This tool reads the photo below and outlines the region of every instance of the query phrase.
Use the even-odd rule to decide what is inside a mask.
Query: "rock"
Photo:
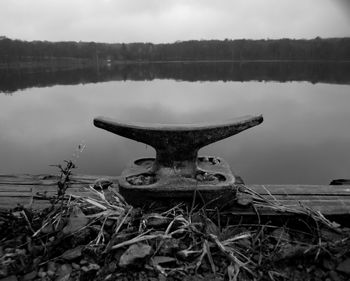
[[[100,179],[96,179],[94,183],[93,188],[97,190],[101,190],[108,189],[109,186],[113,185],[113,183],[110,179],[106,178],[98,178]]]
[[[80,265],[73,262],[71,265],[72,265],[73,269],[79,270],[80,269]]]
[[[350,258],[348,258],[346,259],[337,266],[336,270],[346,274],[349,275],[350,275]]]
[[[211,220],[209,218],[205,218],[205,229],[207,234],[212,234],[216,236],[219,236],[221,232],[220,231],[220,230],[216,224]]]
[[[78,231],[85,226],[86,226],[89,221],[89,220],[81,210],[80,208],[75,206],[72,211],[69,217],[68,224],[63,228],[62,232],[67,235],[75,232]]]
[[[276,258],[274,259],[277,260],[287,259],[296,258],[302,256],[307,248],[303,246],[299,245],[293,245],[289,243],[285,243],[287,244],[282,245],[279,250]],[[314,267],[310,267],[309,269],[311,272],[311,268],[313,268]]]
[[[325,275],[326,275],[324,271],[322,269],[318,268],[316,268],[314,272],[314,276],[319,278],[320,280],[324,280]]]
[[[0,266],[0,281],[2,277],[3,278],[7,276],[8,276],[8,267],[6,266],[1,268]]]
[[[64,252],[61,256],[61,258],[62,258],[69,261],[73,260],[81,256],[82,254],[82,249],[85,247],[81,245],[82,246],[78,246],[72,249],[70,249]]]
[[[82,252],[85,258],[87,258],[88,260],[92,260],[91,259],[98,263],[103,261],[103,254],[104,246],[100,244],[101,245],[89,245],[85,246]]]
[[[115,251],[114,258],[117,262],[118,263],[121,257],[125,251],[126,250],[120,249],[118,249]]]
[[[51,262],[48,263],[47,269],[47,273],[50,277],[54,276],[57,270],[57,265],[56,263],[51,261]]]
[[[143,219],[145,220],[148,227],[158,227],[169,224],[170,221],[172,221],[168,218],[156,213],[153,213],[145,215]]]
[[[131,239],[133,237],[132,235],[134,234],[130,233],[125,233],[121,232],[121,233],[117,235],[118,236],[114,238],[114,243],[117,244],[118,244]]]
[[[88,280],[95,280],[95,277],[97,272],[100,268],[100,266],[96,264],[89,264],[87,267],[86,265],[81,267],[82,273],[80,277],[80,279],[81,281]]]
[[[253,201],[253,197],[249,194],[241,192],[237,192],[236,196],[236,200],[237,204],[243,207],[249,206],[251,205]]]
[[[96,271],[100,269],[100,266],[97,264],[92,263],[92,264],[87,265],[89,266],[85,266],[81,267],[81,270],[85,272],[92,271],[90,270],[95,271]]]
[[[155,265],[171,263],[176,262],[176,259],[172,257],[164,256],[154,256],[152,259],[152,263]]]
[[[143,259],[149,256],[151,253],[152,248],[149,245],[141,243],[137,243],[139,244],[134,244],[129,247],[123,254],[120,258],[119,262],[119,266],[124,268],[133,265]]]
[[[99,271],[100,267],[98,264],[91,263],[93,264],[89,264],[88,269],[88,271],[93,270],[97,271],[98,269]]]
[[[105,226],[110,227],[111,227],[115,224],[115,220],[109,219],[107,219],[105,223]]]
[[[31,272],[30,272],[24,275],[22,279],[24,281],[29,281],[34,279],[37,275],[37,271],[33,271]]]
[[[63,264],[58,268],[57,273],[58,277],[54,280],[57,281],[68,281],[70,277],[72,270],[72,268],[70,264]]]
[[[240,239],[236,241],[237,242],[235,243],[243,248],[247,249],[251,247],[252,244],[250,239],[246,238],[242,239]]]
[[[108,271],[112,273],[114,273],[115,272],[117,268],[117,264],[114,262],[110,262],[108,265]]]
[[[272,236],[275,240],[277,242],[281,241],[282,242],[290,242],[291,239],[289,234],[285,230],[284,228],[276,228],[271,234]]]
[[[331,260],[327,258],[324,258],[322,261],[322,265],[325,269],[330,270],[334,270],[335,268],[335,263]]]
[[[34,256],[41,256],[44,251],[44,247],[41,245],[36,245],[32,247],[31,248],[31,254]]]
[[[86,266],[82,266],[81,269],[82,271],[87,272],[89,271],[88,267]]]
[[[162,240],[162,244],[158,252],[159,255],[165,256],[172,255],[172,254],[177,252],[179,248],[179,241],[178,239],[170,238],[171,239],[166,239]]]
[[[342,280],[339,276],[337,272],[333,271],[330,271],[328,274],[332,281],[340,281]]]
[[[84,259],[83,258],[80,262],[80,265],[87,265],[88,263],[89,262]]]
[[[189,250],[185,249],[185,250],[178,251],[176,254],[178,257],[184,260],[188,259],[192,259],[196,256],[198,256],[202,253],[201,252],[200,250]]]
[[[320,231],[320,235],[323,241],[327,241],[332,242],[339,240],[343,238],[341,234],[334,231],[330,229],[328,229],[322,228]]]
[[[87,245],[93,238],[93,234],[94,236],[93,230],[89,227],[85,228],[84,228],[78,232],[73,235],[70,240],[71,240],[72,247],[76,247],[80,245]],[[94,237],[96,237],[95,235]]]
[[[33,268],[35,268],[39,266],[39,265],[42,261],[42,257],[40,256],[33,259]]]
[[[18,281],[17,277],[14,275],[13,275],[0,279],[0,281]]]
[[[220,241],[223,241],[233,237],[237,235],[239,235],[245,233],[249,233],[249,230],[243,227],[237,227],[239,226],[234,227],[230,226],[227,226],[227,227],[223,229],[218,237]]]
[[[47,274],[47,272],[41,271],[40,272],[39,270],[38,275],[40,278],[45,278]]]

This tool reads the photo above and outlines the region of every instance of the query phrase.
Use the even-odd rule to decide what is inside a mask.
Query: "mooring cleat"
[[[119,183],[120,187],[120,192],[129,203],[135,205],[143,205],[148,201],[177,199],[174,201],[188,200],[192,198],[195,191],[199,193],[203,200],[209,201],[234,191],[233,185],[242,183],[240,177],[234,176],[224,159],[212,156],[198,157],[198,150],[205,146],[241,132],[263,122],[263,116],[247,116],[236,119],[232,119],[225,122],[210,124],[185,124],[177,125],[134,123],[121,123],[105,117],[94,118],[94,125],[98,127],[127,138],[144,143],[156,149],[156,158],[142,158],[132,162],[122,173]]]

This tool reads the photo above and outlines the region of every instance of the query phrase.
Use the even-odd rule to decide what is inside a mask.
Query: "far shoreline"
[[[12,69],[26,69],[45,68],[55,70],[68,70],[81,69],[95,67],[111,67],[114,65],[126,65],[149,64],[168,64],[172,63],[177,64],[183,64],[214,63],[350,63],[350,60],[321,59],[294,59],[296,60],[288,59],[252,59],[230,60],[155,60],[116,60],[112,61],[106,60],[101,60],[97,62],[95,60],[91,60],[76,58],[46,58],[42,60],[29,60],[4,63],[0,63],[0,70]]]

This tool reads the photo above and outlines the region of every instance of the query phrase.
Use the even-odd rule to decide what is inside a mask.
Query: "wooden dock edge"
[[[324,216],[350,215],[350,185],[268,185],[247,185],[247,187],[268,199],[273,200],[277,200],[284,206],[298,209],[306,207],[321,212]],[[60,178],[56,175],[31,175],[27,174],[13,175],[0,174],[0,209],[5,210],[11,209],[20,205],[25,207],[39,210],[49,206],[50,202],[42,198],[42,195],[53,196],[57,193],[57,183]],[[116,189],[118,185],[118,177],[106,176],[82,175],[75,175],[71,177],[71,187],[67,190],[67,194],[85,196],[91,196],[91,192],[87,188],[92,185],[99,179],[105,179],[113,182]],[[251,215],[255,212],[250,208],[236,208],[235,213],[243,215]],[[264,215],[275,215],[276,212],[268,209],[262,208],[259,212]]]

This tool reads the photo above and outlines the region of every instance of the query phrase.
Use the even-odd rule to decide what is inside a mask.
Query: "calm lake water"
[[[86,144],[86,149],[78,156],[76,173],[119,175],[126,163],[135,158],[155,155],[151,147],[112,134],[94,127],[92,121],[94,117],[102,115],[122,121],[135,121],[165,123],[191,123],[223,120],[250,114],[264,114],[264,123],[235,136],[211,145],[201,150],[199,154],[221,156],[229,162],[233,171],[244,179],[246,183],[290,183],[327,184],[334,178],[350,178],[350,65],[314,64],[270,64],[266,63],[252,64],[217,63],[185,64],[132,65],[117,66],[105,69],[55,71],[51,70],[1,71],[0,79],[0,173],[56,173],[58,169],[50,166],[71,158],[79,144]]]

